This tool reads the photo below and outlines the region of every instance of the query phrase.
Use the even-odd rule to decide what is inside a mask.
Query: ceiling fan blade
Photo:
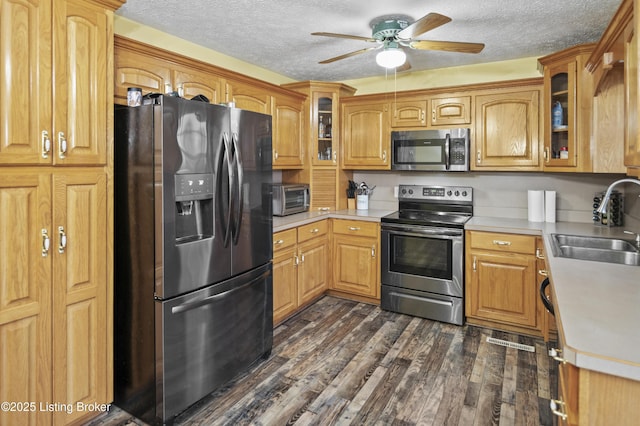
[[[437,50],[464,53],[478,53],[482,51],[485,45],[482,43],[474,43],[460,42],[440,41],[417,40],[409,43],[409,46],[414,49],[427,50]]]
[[[358,40],[370,42],[376,42],[377,40],[370,37],[366,37],[350,35],[333,33],[325,32],[313,32],[315,33],[311,33],[311,35],[323,36],[327,37],[344,38]]]
[[[367,48],[355,51],[335,57],[325,60],[319,62],[319,64],[327,64],[353,56],[377,49],[379,47],[369,47],[371,48]]]
[[[436,28],[451,21],[451,18],[437,13],[429,13],[402,30],[397,34],[397,38],[405,40],[414,38],[426,32]]]

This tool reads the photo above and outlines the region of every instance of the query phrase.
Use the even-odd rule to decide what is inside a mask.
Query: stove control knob
[[[460,194],[460,192],[456,190],[455,192],[455,196],[458,197]]]
[[[407,191],[405,190],[407,189],[402,189],[401,193],[404,195],[405,195]]]
[[[466,197],[467,196],[467,192],[465,191],[463,191],[462,194],[463,197]]]
[[[413,195],[413,190],[411,189],[409,189],[409,194],[412,195]]]
[[[450,196],[452,195],[452,191],[450,189],[448,192],[447,190],[447,195]]]

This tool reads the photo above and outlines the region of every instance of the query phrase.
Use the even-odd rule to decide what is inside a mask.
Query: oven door
[[[457,297],[463,297],[463,276],[464,250],[463,229],[447,228],[383,223],[381,229],[381,283],[385,285]]]

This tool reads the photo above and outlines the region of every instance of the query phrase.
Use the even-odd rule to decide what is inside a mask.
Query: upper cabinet
[[[205,95],[212,104],[226,101],[224,88],[221,79],[212,74],[198,68],[197,63],[188,66],[170,62],[164,57],[162,52],[125,38],[117,37],[115,41],[115,70],[114,99],[115,103],[126,105],[127,99],[127,88],[132,87],[140,87],[144,94],[177,92],[180,96],[191,98],[197,95]]]
[[[587,60],[593,49],[594,45],[582,45],[555,53],[539,59],[539,64],[543,67],[544,79],[544,149],[543,153],[545,170],[558,171],[588,172],[592,171],[590,150],[593,96],[592,91],[591,75],[585,70]]]
[[[304,123],[304,96],[297,94],[289,96],[279,95],[275,98],[272,116],[273,132],[272,146],[273,152],[273,167],[282,169],[293,168],[301,168],[305,166]]]
[[[107,114],[112,108],[110,97],[111,87],[106,84],[107,70],[111,63],[107,56],[113,53],[108,23],[110,18],[103,8],[86,1],[34,2],[18,2],[2,1],[3,24],[1,29],[3,65],[0,74],[2,82],[2,105],[0,116],[4,128],[0,136],[0,164],[80,165],[85,164],[106,164],[107,136]]]
[[[531,171],[540,170],[540,134],[541,118],[540,113],[541,87],[535,83],[512,88],[488,90],[475,96],[474,136],[471,142],[471,152],[475,157],[471,162],[471,170],[508,170]]]
[[[638,122],[640,110],[639,106],[640,98],[638,95],[638,57],[639,59],[638,51],[639,47],[638,40],[638,31],[640,31],[640,20],[637,14],[634,14],[631,28],[625,32],[625,44],[624,48],[625,64],[625,116],[626,120],[625,125],[626,132],[625,137],[625,154],[624,163],[627,168],[627,174],[640,177],[640,139]],[[634,0],[634,6],[635,10],[640,10],[640,0]]]
[[[471,124],[471,96],[466,95],[457,96],[455,94],[429,97],[424,96],[420,97],[398,100],[392,103],[392,120],[391,124],[392,128],[424,127],[439,126],[454,126],[467,125]]]
[[[342,132],[342,167],[348,169],[390,169],[390,118],[389,105],[385,100],[373,98],[356,96],[344,99],[341,106],[342,110],[341,115],[343,125]]]

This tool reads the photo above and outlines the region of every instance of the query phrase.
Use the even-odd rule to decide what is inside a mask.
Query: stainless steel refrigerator
[[[272,267],[271,116],[197,101],[159,95],[147,99],[144,105],[136,107],[115,106],[115,211],[114,380],[115,404],[148,423],[171,423],[175,416],[261,359],[269,356],[272,346]]]

